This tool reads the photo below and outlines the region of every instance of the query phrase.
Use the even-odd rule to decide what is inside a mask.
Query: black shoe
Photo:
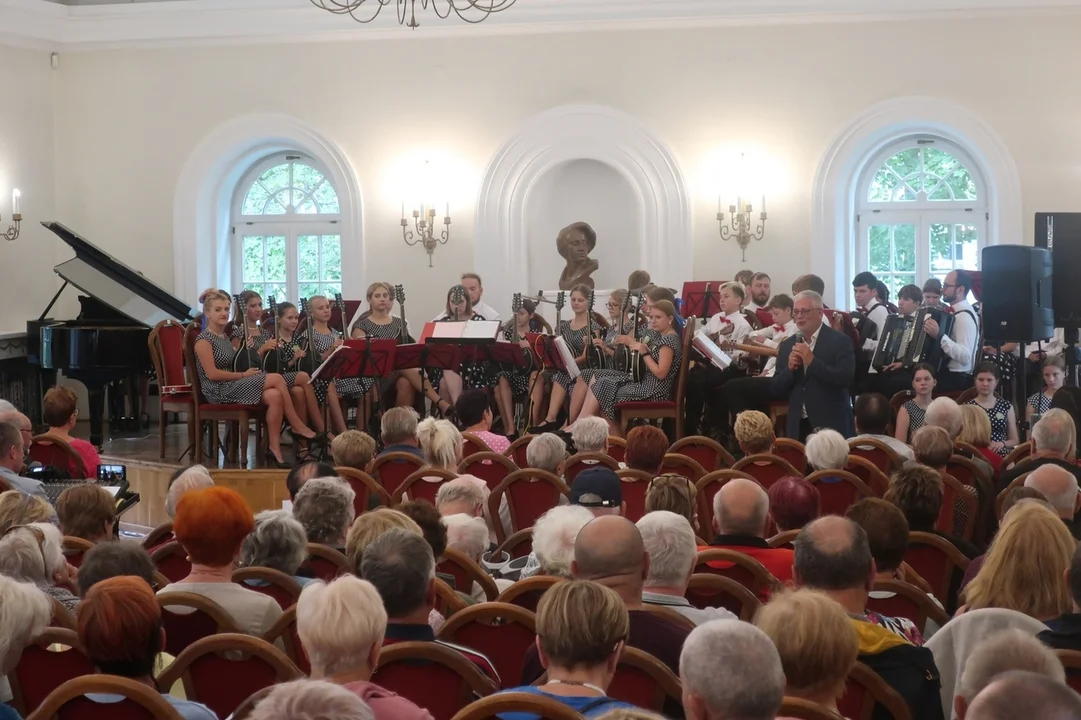
[[[539,434],[557,431],[560,427],[560,424],[558,420],[543,423],[539,425],[529,428],[529,434]]]
[[[293,466],[285,462],[279,460],[268,450],[265,455],[265,460],[267,467],[281,469],[292,469]]]

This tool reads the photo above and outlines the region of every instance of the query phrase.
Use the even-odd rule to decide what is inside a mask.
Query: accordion
[[[926,363],[931,365],[936,375],[946,369],[950,359],[944,352],[938,339],[930,337],[924,329],[925,320],[929,318],[934,319],[939,327],[939,336],[950,335],[953,331],[955,319],[954,315],[938,308],[930,307],[921,307],[916,314],[914,323],[915,329],[912,339],[904,353],[903,364],[908,370],[920,363]]]
[[[910,345],[915,334],[916,326],[916,318],[900,315],[889,315],[879,336],[878,343],[871,359],[871,366],[880,373],[884,367],[899,362],[903,363],[905,359],[905,352]]]

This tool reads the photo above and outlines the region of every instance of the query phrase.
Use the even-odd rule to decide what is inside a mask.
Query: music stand
[[[387,378],[394,370],[394,360],[397,349],[397,341],[393,339],[359,339],[345,341],[343,345],[329,356],[316,370],[312,377],[327,380],[351,378]]]
[[[706,320],[721,312],[718,292],[724,281],[694,281],[684,283],[681,294],[683,302],[682,311],[683,318],[690,318],[694,317]]]
[[[399,370],[415,368],[428,368],[453,371],[457,371],[461,363],[461,352],[457,345],[441,343],[431,344],[411,343],[397,346],[395,370]]]
[[[477,361],[485,361],[512,366],[516,369],[524,369],[526,365],[526,359],[522,349],[518,344],[509,342],[497,342],[490,345],[475,345],[471,347],[477,351]]]

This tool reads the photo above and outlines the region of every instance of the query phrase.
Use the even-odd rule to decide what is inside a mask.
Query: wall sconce
[[[9,241],[13,241],[18,238],[20,230],[20,226],[22,218],[20,205],[21,195],[19,189],[14,189],[12,193],[12,216],[13,224],[3,233],[2,237]]]
[[[721,196],[718,197],[718,207],[717,220],[719,224],[720,235],[724,241],[734,238],[740,247],[742,254],[742,261],[746,260],[746,250],[752,238],[759,241],[764,238],[764,227],[767,216],[765,209],[765,200],[763,194],[758,215],[759,223],[752,231],[752,219],[753,205],[748,201],[745,205],[742,196],[737,196],[736,203],[729,206],[728,212],[729,216],[727,224]]]
[[[419,210],[415,208],[412,212],[413,229],[409,230],[409,221],[406,215],[406,210],[404,202],[402,208],[401,226],[405,243],[409,246],[421,244],[428,254],[429,260],[429,267],[433,267],[432,256],[437,245],[444,245],[449,241],[451,220],[449,213],[449,202],[446,207],[446,213],[441,224],[445,227],[437,237],[434,233],[434,229],[437,213],[434,207],[422,204]]]

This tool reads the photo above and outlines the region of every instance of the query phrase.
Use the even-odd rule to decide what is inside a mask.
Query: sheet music
[[[469,321],[464,324],[465,326],[461,335],[463,339],[487,339],[495,340],[499,334],[501,327],[501,323],[497,321]]]
[[[328,361],[340,352],[347,349],[343,344],[333,349],[329,356],[315,369],[310,378],[314,380],[319,377],[324,367],[328,366]],[[351,350],[353,348],[347,348]]]
[[[718,368],[724,370],[732,363],[732,358],[727,354],[710,338],[708,333],[703,329],[696,332],[693,338],[692,344]]]
[[[421,340],[428,338],[447,340],[459,339],[468,340],[495,340],[501,329],[501,324],[497,321],[444,321],[426,324],[424,336]]]
[[[561,335],[554,339],[555,346],[566,366],[566,370],[571,378],[578,378],[581,374],[574,355],[566,341]]]

